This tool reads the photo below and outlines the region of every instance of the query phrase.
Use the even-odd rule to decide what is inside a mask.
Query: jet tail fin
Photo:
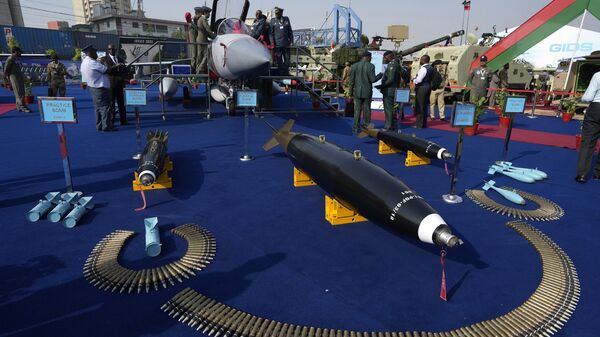
[[[374,128],[374,124],[372,123],[371,123],[365,128],[367,129],[362,129],[360,133],[358,134],[358,138],[361,139],[367,137],[369,135],[367,131],[368,130],[372,130]]]
[[[283,133],[287,133],[291,131],[292,127],[293,127],[294,121],[293,119],[289,119],[279,130],[275,128],[267,122],[265,121],[269,127],[273,130],[273,135],[263,146],[264,151],[268,151],[273,148],[280,144],[279,143],[275,136],[275,135]]]

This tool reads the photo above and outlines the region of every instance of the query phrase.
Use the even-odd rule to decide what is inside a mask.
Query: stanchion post
[[[458,175],[460,160],[462,152],[462,146],[464,133],[464,129],[462,126],[459,131],[459,132],[456,150],[454,158],[453,172],[452,173],[450,188],[450,193],[442,196],[443,200],[447,203],[454,204],[462,203],[462,198],[456,194],[456,184],[458,180]]]
[[[141,133],[139,108],[135,105],[134,110],[136,121],[136,136],[137,150],[136,154],[131,158],[138,161],[141,157],[141,151],[142,153],[141,144]]]
[[[501,157],[501,161],[506,161],[508,151],[509,143],[511,136],[513,126],[514,114],[511,113],[509,116],[509,124],[506,133],[504,142],[503,151]]]
[[[249,154],[248,153],[248,140],[249,126],[249,122],[248,107],[244,108],[244,154],[240,157],[240,161],[246,162],[247,161],[251,161],[255,159],[254,157]]]
[[[501,159],[502,161],[506,161],[508,150],[510,140],[513,126],[514,114],[523,114],[525,110],[526,96],[507,96],[505,104],[503,108],[503,114],[508,114],[510,118],[508,127],[506,133]]]
[[[65,177],[66,185],[66,192],[73,192],[73,187],[71,174],[70,169],[70,164],[69,160],[67,142],[66,135],[63,123],[58,123],[57,125],[58,129],[59,141],[64,173]]]
[[[258,105],[258,94],[256,90],[238,90],[235,95],[236,105],[238,107],[244,107],[244,154],[240,157],[240,161],[246,162],[256,159],[248,153],[248,142],[249,124],[249,120],[248,109],[250,108],[255,109]]]
[[[538,90],[536,89],[534,89],[534,97],[532,106],[532,110],[531,114],[526,117],[533,119],[538,117],[535,114],[536,105],[538,98]]]
[[[136,154],[132,156],[132,159],[139,160],[142,151],[141,146],[141,130],[140,113],[139,106],[147,106],[147,91],[144,89],[125,89],[125,102],[126,106],[133,106],[135,114],[136,122],[136,138],[137,150]]]

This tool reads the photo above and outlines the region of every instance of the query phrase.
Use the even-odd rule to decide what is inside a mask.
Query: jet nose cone
[[[227,64],[231,73],[241,78],[249,78],[259,76],[267,72],[270,66],[271,56],[267,48],[262,44],[251,37],[242,35],[234,41],[232,41],[227,50]]]

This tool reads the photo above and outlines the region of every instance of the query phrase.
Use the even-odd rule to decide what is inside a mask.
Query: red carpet
[[[511,135],[511,141],[516,141],[572,149],[576,149],[575,135],[565,135],[561,134],[529,130],[513,128]],[[480,124],[477,132],[477,136],[489,137],[494,138],[504,139],[506,134],[506,129],[497,126]],[[434,121],[428,121],[428,127],[435,129],[447,131],[458,132],[459,128],[452,128],[448,121],[442,122],[438,120]],[[383,113],[373,111],[372,116],[373,120],[385,120]],[[415,120],[414,116],[407,116],[402,122],[402,124],[410,125],[414,124]]]
[[[6,113],[15,109],[15,104],[13,103],[3,103],[5,104],[0,104],[0,116],[1,116]]]

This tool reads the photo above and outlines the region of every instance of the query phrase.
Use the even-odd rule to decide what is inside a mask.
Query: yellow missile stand
[[[163,171],[154,184],[147,186],[142,185],[139,180],[138,172],[134,172],[135,179],[132,183],[133,190],[138,191],[142,189],[145,190],[151,190],[172,188],[172,178],[167,173],[173,170],[173,163],[168,156],[165,159],[165,163]]]
[[[331,225],[340,225],[352,223],[361,222],[367,221],[368,220],[356,212],[356,210],[348,208],[343,205],[336,200],[326,195],[325,198],[325,217],[327,221],[331,223]]]
[[[405,162],[405,166],[414,166],[429,165],[431,161],[428,157],[422,156],[411,151],[407,151],[407,156]],[[378,153],[381,155],[390,154],[401,153],[402,151],[390,146],[386,143],[380,140],[379,142]]]
[[[294,187],[314,186],[316,184],[307,174],[300,170],[295,167],[294,168]]]
[[[380,140],[379,142],[378,153],[381,155],[390,154],[401,153],[401,151],[388,145],[388,144]]]

